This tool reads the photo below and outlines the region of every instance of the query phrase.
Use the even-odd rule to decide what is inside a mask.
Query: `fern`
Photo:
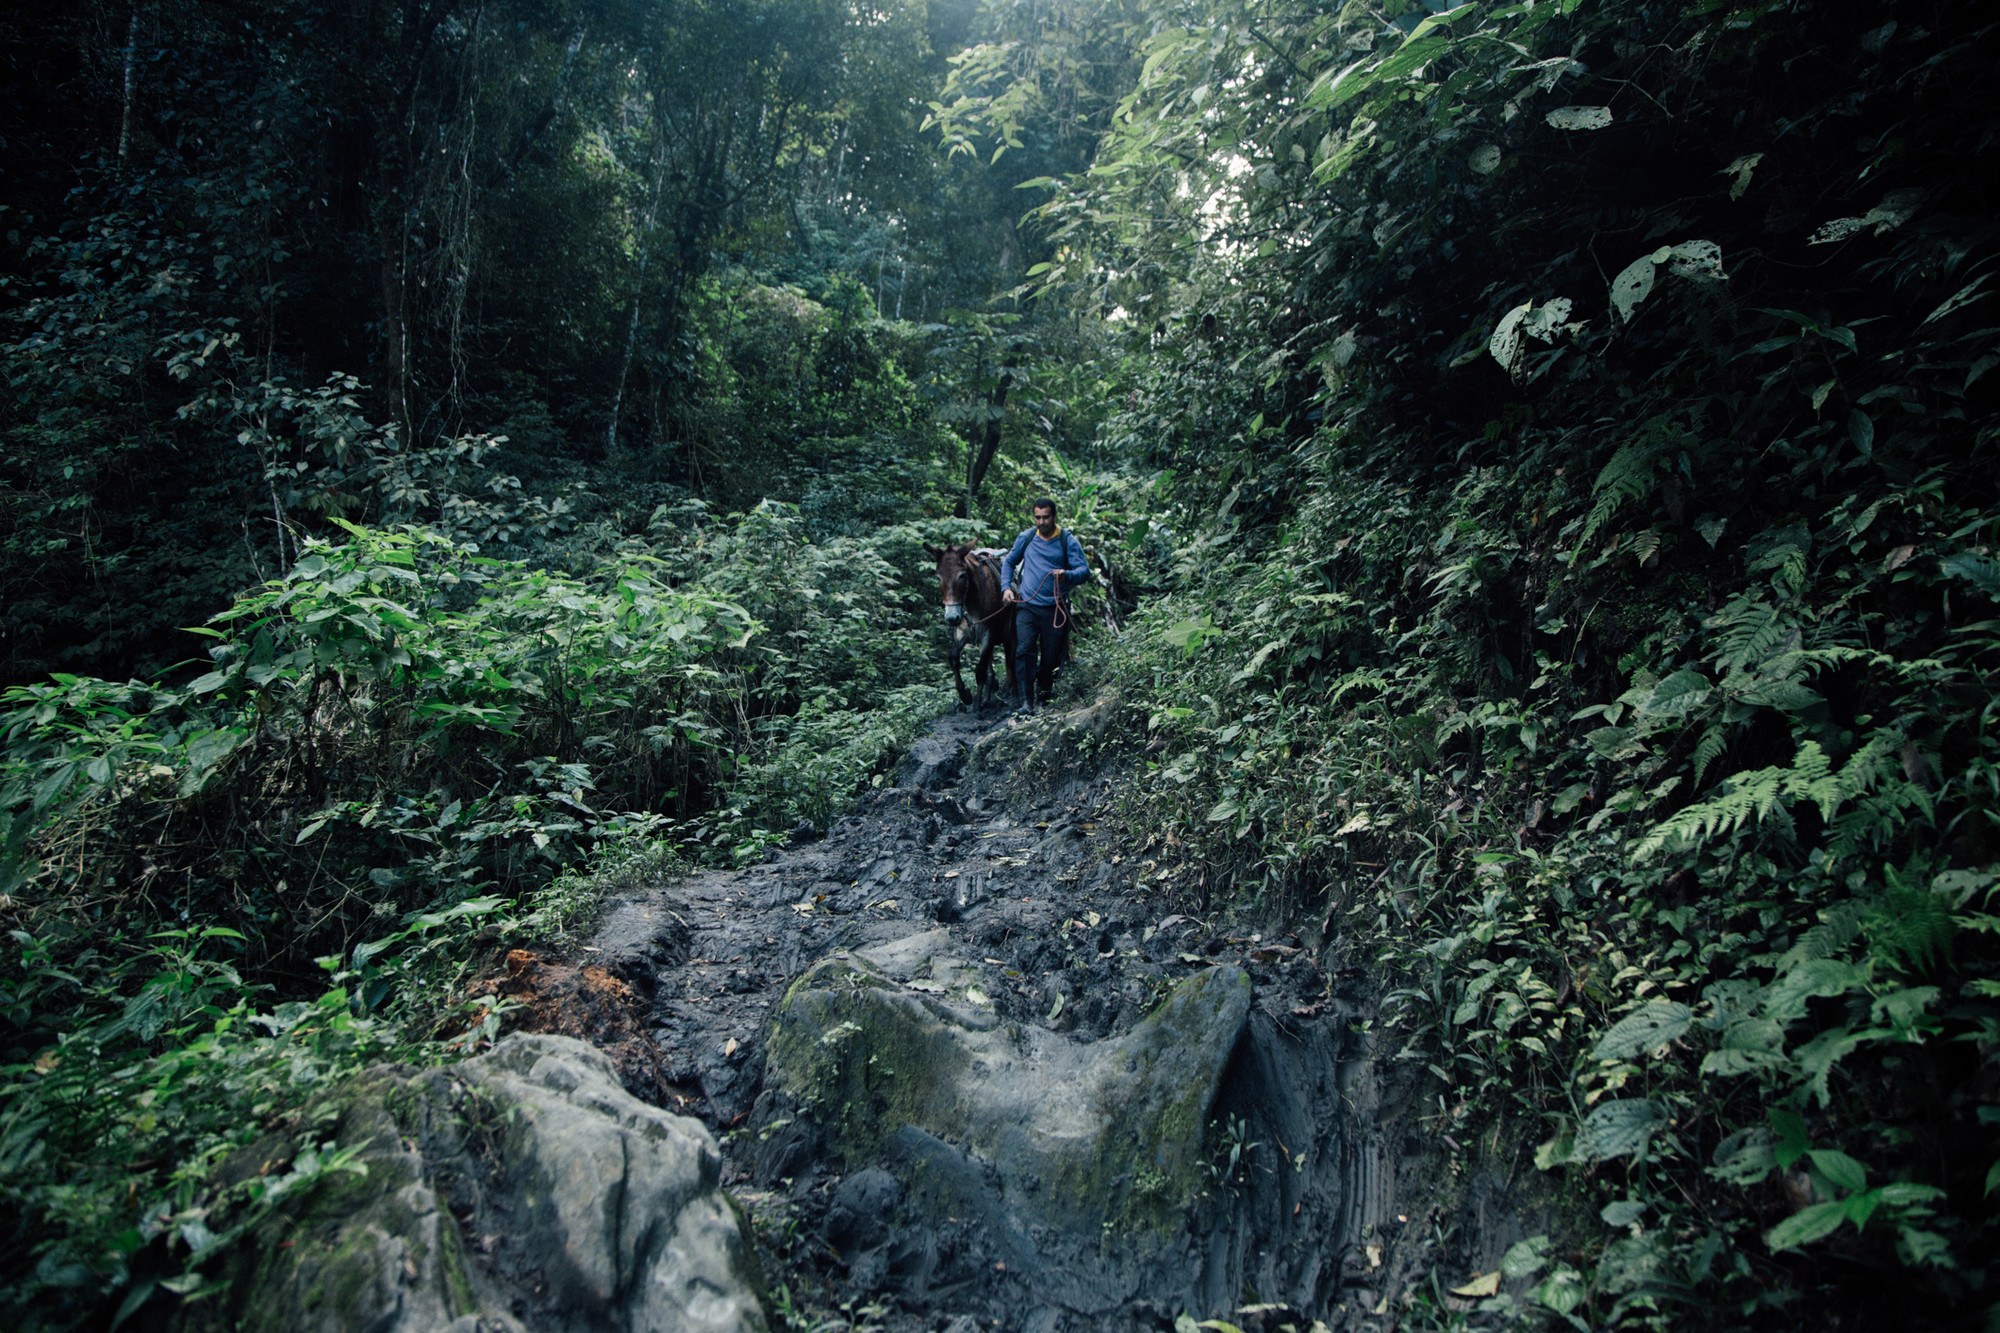
[[[1834,957],[1840,953],[1863,931],[1863,908],[1850,900],[1823,911],[1819,922],[1804,932],[1796,943],[1780,957],[1774,969],[1781,976],[1799,963]]]
[[[1600,472],[1593,486],[1593,503],[1578,539],[1576,549],[1580,553],[1624,502],[1644,496],[1655,486],[1659,459],[1672,435],[1662,430],[1649,430],[1638,439],[1620,447]]]
[[[1388,693],[1391,687],[1388,681],[1379,674],[1365,670],[1352,672],[1341,678],[1328,697],[1325,706],[1330,710],[1337,707],[1344,696],[1351,690],[1359,688],[1369,688]]]
[[[1799,628],[1787,611],[1758,596],[1738,595],[1709,618],[1704,626],[1716,635],[1716,650],[1709,660],[1733,674],[1754,669],[1784,652],[1796,651],[1801,647]]]
[[[1920,884],[1906,883],[1894,866],[1886,866],[1887,887],[1873,901],[1861,922],[1873,957],[1898,971],[1924,972],[1949,961],[1951,939],[1956,930],[1951,914],[1939,896]]]
[[[1728,740],[1726,729],[1719,723],[1708,726],[1697,745],[1693,757],[1694,770],[1693,785],[1698,788],[1701,784],[1706,770],[1727,748]]]
[[[1801,744],[1792,768],[1783,785],[1784,795],[1809,799],[1819,805],[1824,820],[1831,820],[1834,809],[1841,801],[1842,785],[1822,747],[1816,741],[1807,741]]]
[[[1880,732],[1836,771],[1818,741],[1803,741],[1789,768],[1771,767],[1731,775],[1713,800],[1686,807],[1650,831],[1634,849],[1634,859],[1643,860],[1671,845],[1707,839],[1724,832],[1735,833],[1754,821],[1789,831],[1792,823],[1783,803],[1802,799],[1813,802],[1829,825],[1840,807],[1873,787],[1886,771],[1888,757],[1894,753],[1894,740]]]
[[[1468,713],[1459,711],[1444,719],[1437,727],[1434,733],[1434,743],[1440,747],[1453,736],[1472,727],[1474,718]]]
[[[1898,778],[1884,783],[1853,806],[1834,823],[1830,848],[1836,856],[1846,856],[1865,850],[1878,851],[1898,835],[1913,814],[1928,820],[1936,818],[1933,797],[1921,785]],[[1893,767],[1885,763],[1878,766],[1877,779],[1891,771]]]
[[[1635,848],[1634,860],[1645,860],[1670,845],[1704,840],[1726,830],[1733,833],[1752,820],[1761,821],[1775,805],[1790,770],[1769,768],[1733,775],[1725,781],[1722,791],[1712,800],[1687,807],[1654,828]]]

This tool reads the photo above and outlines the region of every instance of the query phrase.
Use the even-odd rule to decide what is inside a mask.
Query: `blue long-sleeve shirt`
[[[1077,585],[1089,581],[1091,574],[1080,544],[1072,534],[1059,529],[1054,537],[1043,540],[1036,529],[1030,528],[1018,536],[1004,562],[1005,580],[1010,587],[1018,581],[1020,600],[1031,605],[1051,605],[1056,599],[1058,574],[1064,596]]]

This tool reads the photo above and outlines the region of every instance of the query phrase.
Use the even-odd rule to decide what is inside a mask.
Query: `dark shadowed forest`
[[[591,975],[608,912],[644,896],[730,915],[771,954],[771,1026],[727,1071],[680,1054],[654,974],[609,974],[625,1090],[714,1134],[759,1273],[753,1319],[774,1333],[1328,1333],[1463,1329],[1997,1329],[2000,1319],[2000,152],[2000,20],[1970,0],[608,0],[24,0],[0,17],[0,1305],[19,1329],[381,1328],[319,1293],[275,1314],[242,1264],[370,1172],[340,1090],[483,1057],[513,1031],[562,1031],[509,976]],[[1400,1182],[1380,1218],[1328,1204],[1323,1265],[1285,1289],[1017,1308],[897,1286],[815,1209],[887,1143],[843,1125],[773,1167],[780,1084],[810,1118],[794,1004],[816,920],[841,914],[819,951],[956,927],[990,975],[915,982],[1076,1046],[1129,1040],[1233,976],[1394,1095],[1328,1098],[1326,1123],[1393,1141]],[[1052,702],[956,721],[934,548],[1008,545],[1048,495],[1092,566]],[[908,855],[858,900],[831,889],[759,916],[733,887],[896,806],[947,888],[961,827],[1076,829],[1082,851],[999,857],[1063,942],[1024,961],[1022,927],[912,890]],[[1178,1165],[1105,1177],[1095,1254],[1133,1254],[1255,1203],[1308,1161],[1227,1097],[1176,1125]],[[924,755],[941,734],[989,758],[954,798]],[[866,1073],[883,1125],[936,1128]],[[617,1328],[515,1306],[519,1329]],[[1125,1008],[1087,1009],[1133,958]]]

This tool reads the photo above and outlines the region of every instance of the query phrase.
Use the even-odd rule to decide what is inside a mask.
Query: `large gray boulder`
[[[1205,1188],[1204,1129],[1221,1077],[1246,1021],[1252,987],[1236,967],[1213,968],[1182,983],[1128,1035],[1085,1045],[1043,1028],[998,1022],[971,987],[952,987],[950,963],[931,960],[938,990],[914,989],[856,957],[826,959],[795,988],[777,1013],[770,1046],[769,1084],[795,1101],[818,1108],[845,1158],[864,1160],[893,1132],[908,1126],[963,1146],[998,1170],[1005,1191],[1036,1219],[1076,1230],[1093,1226],[1160,1227]]]
[[[231,1283],[224,1296],[187,1307],[177,1322],[189,1333],[214,1329],[282,1329],[291,1333],[765,1333],[766,1324],[741,1223],[720,1185],[718,1148],[704,1126],[643,1103],[624,1090],[608,1057],[579,1040],[517,1033],[488,1054],[439,1071],[375,1070],[329,1100],[339,1108],[337,1144],[357,1149],[365,1173],[334,1172],[258,1226],[226,1262]]]
[[[397,1333],[438,1330],[461,1333],[520,1333],[521,1328],[492,1284],[468,1261],[463,1239],[404,1123],[425,1119],[427,1108],[408,1082],[387,1072],[368,1074],[341,1095],[346,1104],[335,1137],[340,1149],[361,1151],[345,1168],[331,1170],[251,1231],[223,1260],[224,1289],[178,1311],[175,1326],[186,1331],[281,1329],[288,1333],[344,1333],[363,1329]],[[275,1135],[226,1167],[225,1174],[251,1174],[290,1163],[287,1141]]]
[[[487,1055],[460,1067],[460,1074],[494,1106],[507,1108],[500,1155],[508,1170],[508,1200],[530,1261],[545,1275],[562,1318],[536,1327],[638,1333],[763,1333],[764,1319],[747,1271],[747,1249],[738,1216],[719,1186],[719,1155],[705,1126],[643,1103],[623,1089],[608,1058],[585,1043],[564,1037],[516,1035]]]
[[[983,1272],[1026,1282],[1055,1305],[1087,1314],[1117,1309],[1143,1286],[1182,1287],[1184,1308],[1210,1308],[1233,1265],[1208,1262],[1193,1214],[1216,1204],[1207,1125],[1249,1017],[1252,985],[1236,966],[1217,967],[1181,982],[1134,1030],[1110,1040],[1083,1044],[1044,1028],[1001,1021],[967,970],[932,946],[943,932],[821,962],[792,987],[773,1018],[761,1124],[772,1174],[784,1174],[807,1155],[829,1150],[850,1175],[827,1218],[828,1236],[859,1280],[887,1282],[918,1298],[931,1285],[957,1286]]]

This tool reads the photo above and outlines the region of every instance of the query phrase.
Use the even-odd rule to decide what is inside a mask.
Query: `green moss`
[[[749,1288],[763,1314],[767,1328],[778,1329],[786,1326],[769,1292],[756,1245],[748,1242],[755,1234],[754,1219],[738,1200],[725,1190],[720,1193],[736,1220],[740,1235],[746,1241],[735,1249],[737,1274]]]
[[[799,1102],[814,1108],[840,1151],[852,1161],[868,1156],[891,1134],[907,1124],[949,1137],[965,1132],[965,1108],[955,1098],[956,1078],[969,1059],[951,1032],[916,1000],[876,975],[843,959],[821,963],[791,988],[774,1025],[770,1049],[778,1087]]]
[[[980,1041],[931,1012],[919,999],[853,962],[836,959],[822,963],[793,986],[774,1023],[770,1047],[773,1084],[815,1117],[850,1166],[872,1159],[895,1131],[910,1125],[992,1157],[1025,1206],[1060,1226],[1086,1230],[1110,1222],[1133,1232],[1168,1233],[1207,1184],[1202,1132],[1221,1070],[1248,1006],[1249,980],[1234,968],[1219,968],[1185,982],[1145,1021],[1088,1072],[1096,1084],[1092,1109],[1104,1127],[1089,1139],[1051,1139],[1008,1120],[980,1116],[977,1083],[964,1077]]]
[[[439,1267],[445,1287],[445,1305],[451,1317],[477,1312],[479,1308],[467,1268],[467,1257],[459,1230],[452,1220],[448,1201],[440,1193],[436,1196],[440,1219],[438,1231],[442,1253]]]
[[[1216,1092],[1215,1071],[1162,1068],[1175,1055],[1213,1043],[1215,1017],[1234,1002],[1247,1003],[1250,980],[1235,969],[1214,969],[1178,986],[1134,1033],[1128,1052],[1130,1078],[1115,1085],[1130,1096],[1118,1106],[1100,1105],[1108,1126],[1087,1152],[1065,1161],[1057,1172],[1056,1187],[1080,1216],[1095,1216],[1126,1229],[1163,1235],[1172,1230],[1181,1211],[1207,1188],[1203,1126]]]
[[[337,1113],[341,1145],[364,1147],[365,1174],[337,1170],[321,1177],[260,1226],[231,1259],[231,1290],[226,1309],[184,1323],[186,1329],[234,1326],[246,1328],[283,1327],[299,1309],[324,1311],[346,1325],[370,1312],[383,1263],[399,1239],[418,1269],[429,1269],[430,1246],[435,1243],[440,1300],[453,1316],[479,1310],[460,1235],[443,1198],[437,1198],[436,1239],[433,1243],[423,1213],[404,1195],[408,1187],[425,1183],[421,1161],[403,1146],[406,1126],[416,1124],[424,1110],[418,1091],[398,1076],[387,1074],[361,1079],[318,1103],[316,1108]]]
[[[296,1260],[300,1268],[310,1268],[312,1277],[300,1301],[307,1311],[325,1307],[337,1313],[343,1324],[353,1324],[379,1269],[379,1233],[357,1219],[343,1228],[327,1254],[304,1254]],[[274,1296],[283,1292],[281,1287],[271,1291]]]

